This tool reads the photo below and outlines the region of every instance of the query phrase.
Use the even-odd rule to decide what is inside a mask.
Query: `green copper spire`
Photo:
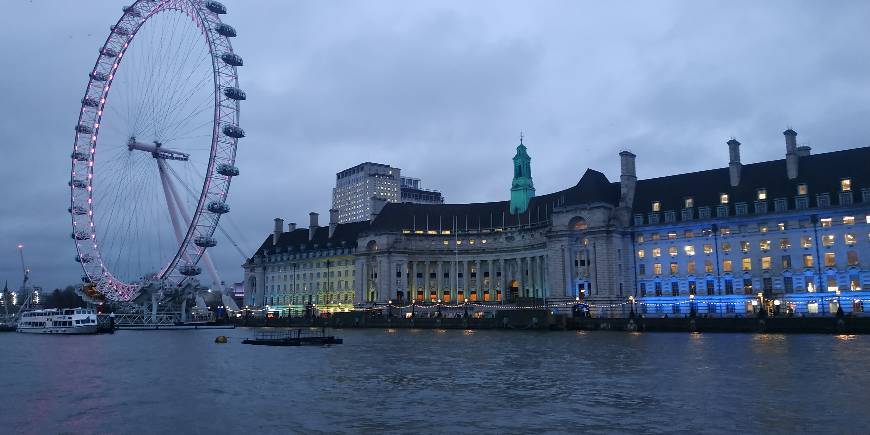
[[[517,214],[525,212],[531,199],[535,194],[531,173],[530,162],[531,159],[523,142],[523,136],[521,132],[520,137],[520,143],[517,147],[517,154],[513,157],[514,169],[514,175],[511,188],[510,213]]]

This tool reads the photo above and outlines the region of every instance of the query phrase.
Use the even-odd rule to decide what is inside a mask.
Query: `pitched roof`
[[[728,167],[643,180],[638,180],[633,206],[635,214],[651,212],[651,204],[655,201],[661,201],[661,210],[681,210],[687,197],[693,198],[694,207],[719,205],[719,194],[725,193],[729,194],[729,203],[745,202],[751,205],[757,198],[757,189],[766,188],[767,200],[772,203],[775,198],[793,198],[797,193],[798,184],[807,183],[810,206],[815,206],[815,194],[827,192],[834,194],[840,191],[840,181],[844,178],[851,178],[853,195],[860,195],[860,187],[870,187],[870,171],[866,170],[870,163],[870,147],[858,148],[799,157],[798,177],[792,181],[787,178],[785,159],[776,160],[742,165],[739,186],[731,187]],[[789,209],[794,209],[794,202],[789,200]],[[832,197],[832,203],[836,203],[836,199]]]
[[[359,234],[370,226],[368,221],[338,224],[332,237],[329,237],[329,226],[316,227],[313,239],[309,240],[309,228],[299,228],[295,230],[281,233],[277,244],[273,244],[272,233],[268,235],[254,255],[263,255],[264,253],[309,251],[321,249],[340,248],[351,248],[356,247]]]
[[[459,230],[509,227],[547,222],[554,206],[599,202],[617,205],[619,197],[619,184],[609,182],[604,174],[588,168],[576,185],[564,190],[532,198],[526,213],[519,215],[511,215],[509,209],[510,201],[460,204],[427,204],[387,203],[371,225],[372,230],[394,231],[399,230],[453,230],[454,224]]]

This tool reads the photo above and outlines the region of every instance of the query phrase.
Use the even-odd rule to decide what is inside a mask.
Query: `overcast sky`
[[[240,142],[237,161],[242,173],[233,183],[229,199],[233,225],[226,228],[248,250],[254,250],[271,230],[274,216],[307,225],[308,211],[318,211],[326,223],[335,173],[365,160],[389,163],[443,192],[449,202],[508,200],[512,169],[511,162],[520,130],[525,132],[537,193],[544,194],[575,184],[586,167],[599,170],[618,181],[618,152],[626,148],[636,153],[640,179],[728,165],[726,141],[733,136],[741,140],[744,163],[784,157],[783,129],[791,125],[798,133],[798,143],[811,145],[814,153],[868,145],[870,125],[870,2],[734,1],[632,2],[510,1],[283,1],[223,0],[230,12],[223,19],[239,31],[233,47],[246,60],[238,75],[248,97],[240,118],[248,136]],[[68,198],[69,158],[79,103],[98,49],[125,3],[112,1],[12,0],[3,3],[0,122],[5,162],[0,209],[0,279],[18,287],[21,276],[15,245],[24,242],[34,284],[50,288],[77,282],[81,274],[69,234]],[[242,279],[242,257],[226,243],[211,251],[226,282]]]

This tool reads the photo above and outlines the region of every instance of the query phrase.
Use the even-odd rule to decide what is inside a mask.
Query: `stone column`
[[[506,276],[507,274],[505,268],[505,259],[500,257],[499,262],[499,267],[501,276],[500,279],[500,290],[502,294],[502,298],[501,302],[502,304],[506,303],[508,299],[507,295],[506,284]]]
[[[409,283],[409,291],[412,295],[411,296],[412,300],[416,300],[418,284],[417,286],[417,261],[411,261],[410,268],[411,277]]]
[[[423,268],[423,272],[424,300],[428,302],[431,300],[431,287],[429,271],[431,266],[429,260],[424,260],[422,263]]]
[[[443,284],[442,265],[442,261],[434,261],[434,269],[436,276],[435,283],[436,281],[436,285],[437,291],[436,298],[441,298],[443,291]]]
[[[483,293],[481,286],[482,280],[482,276],[483,274],[481,268],[481,260],[475,260],[474,264],[476,276],[475,282],[475,286],[476,298],[478,301],[482,299]]]

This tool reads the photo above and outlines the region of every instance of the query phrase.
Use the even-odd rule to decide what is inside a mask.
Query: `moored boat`
[[[68,309],[45,309],[28,311],[21,313],[17,328],[18,332],[26,333],[57,334],[69,335],[74,334],[94,334],[98,332],[97,314],[95,310],[86,308],[70,308]]]

